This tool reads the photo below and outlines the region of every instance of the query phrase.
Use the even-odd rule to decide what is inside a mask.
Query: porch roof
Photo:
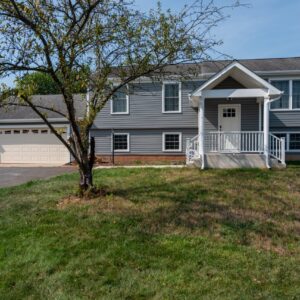
[[[197,105],[201,97],[208,98],[261,98],[268,97],[272,100],[278,99],[282,94],[283,92],[279,90],[268,82],[241,64],[239,62],[235,61],[213,76],[209,79],[193,92],[190,95],[190,99],[194,105]],[[228,77],[232,78],[245,87],[246,88],[228,89],[215,89],[218,85],[224,81]]]

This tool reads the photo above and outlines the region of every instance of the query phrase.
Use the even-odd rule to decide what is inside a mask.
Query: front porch
[[[194,92],[190,96],[191,104],[198,109],[198,135],[187,141],[186,156],[187,160],[187,164],[194,164],[202,168],[211,167],[211,168],[252,167],[263,167],[270,168],[273,162],[280,163],[283,167],[285,164],[285,143],[284,139],[276,137],[269,132],[269,107],[271,102],[279,99],[283,93],[255,74],[238,63],[234,62],[210,79]]]
[[[213,132],[208,132],[204,134],[204,151],[203,155],[200,155],[199,148],[199,135],[187,141],[186,157],[187,157],[187,165],[193,164],[201,168],[268,168],[274,166],[285,166],[285,142],[284,138],[279,138],[269,133],[269,153],[267,157],[265,156],[264,147],[264,131],[219,132],[221,131],[215,131]]]

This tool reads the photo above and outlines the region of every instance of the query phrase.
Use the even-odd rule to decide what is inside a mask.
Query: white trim
[[[129,88],[127,84],[126,87],[126,91],[127,89],[126,98],[126,111],[124,112],[113,112],[113,98],[110,99],[110,114],[113,115],[128,115],[129,113],[129,101],[130,103]]]
[[[241,104],[218,104],[218,131],[222,131],[224,130],[220,130],[220,121],[222,113],[223,108],[236,108],[239,113],[238,116],[239,114],[238,122],[239,120],[239,128],[232,131],[240,132],[241,130]]]
[[[19,128],[24,129],[30,128],[28,129],[36,129],[45,128],[49,129],[49,127],[45,124],[38,124],[40,125],[30,124],[22,125],[18,124],[15,124],[11,125],[0,125],[0,129],[15,129]],[[68,124],[53,124],[51,125],[55,128],[67,128],[68,126]]]
[[[167,114],[182,113],[182,83],[179,81],[163,81],[162,86],[162,113]],[[165,111],[165,85],[168,84],[178,84],[179,89],[178,93],[179,93],[178,97],[179,101],[179,110],[177,111]]]
[[[268,94],[271,96],[277,96],[282,94],[283,93],[273,86],[267,81],[262,78],[244,66],[238,62],[233,62],[224,68],[224,69],[217,73],[208,80],[203,84],[194,92],[193,92],[192,96],[196,96],[201,97],[204,90],[215,81],[228,73],[234,68],[236,68],[243,72],[250,77],[259,83],[266,89],[268,90]]]
[[[113,152],[115,153],[130,152],[130,134],[128,133],[118,132],[114,132],[112,133],[111,134],[111,151],[115,151]],[[114,141],[113,136],[115,136],[116,135],[126,135],[127,137],[127,149],[121,150],[116,150],[113,145]]]
[[[182,152],[182,132],[163,132],[162,135],[162,151],[165,152]],[[167,135],[179,135],[179,149],[169,150],[165,149],[165,136]]]
[[[2,119],[1,118],[0,123],[34,123],[45,122],[40,118],[36,118],[34,119]],[[68,120],[65,118],[48,118],[47,120],[51,122],[67,122],[68,124]]]
[[[257,89],[224,89],[208,90],[204,90],[201,95],[201,97],[216,99],[217,98],[221,98],[219,99],[226,98],[228,99],[233,98],[259,98],[264,97],[268,95],[268,90],[266,89],[259,88]]]

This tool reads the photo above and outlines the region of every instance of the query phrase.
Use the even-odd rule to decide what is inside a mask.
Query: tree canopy
[[[219,6],[212,0],[196,0],[185,6],[178,12],[163,10],[159,2],[156,8],[146,12],[136,11],[133,0],[0,0],[0,78],[14,74],[21,77],[25,74],[36,72],[40,75],[26,75],[14,89],[3,88],[2,93],[2,105],[9,105],[7,96],[12,95],[20,98],[20,104],[30,106],[70,151],[79,166],[81,177],[81,188],[86,189],[92,187],[92,165],[94,160],[89,155],[89,132],[97,114],[116,91],[141,78],[167,76],[165,67],[171,64],[176,65],[181,63],[200,62],[209,58],[212,52],[222,42],[211,36],[211,30],[226,18],[227,10],[239,6],[238,1],[231,0],[228,6]],[[31,100],[31,95],[39,90],[33,83],[36,76],[50,84],[50,77],[55,84],[55,90],[62,94],[67,113],[61,113],[71,124],[71,137],[66,142],[36,105]],[[85,117],[81,119],[76,118],[73,94],[74,84],[78,79],[83,90],[92,88],[93,92],[90,96]],[[87,65],[90,71],[85,72]]]
[[[61,92],[57,84],[54,80],[50,74],[38,72],[33,72],[23,75],[22,77],[18,77],[15,81],[17,91],[18,90],[26,90],[29,86],[32,94],[40,95],[55,94],[60,94]],[[74,77],[74,81],[72,87],[72,93],[77,94],[86,93],[87,89],[85,85],[81,80],[81,72],[77,72]],[[88,72],[88,68],[85,70],[84,68],[83,72]],[[60,78],[60,75],[57,76]]]

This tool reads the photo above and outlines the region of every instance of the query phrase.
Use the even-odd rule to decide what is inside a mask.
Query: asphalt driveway
[[[44,179],[55,176],[67,173],[76,172],[76,167],[67,166],[57,167],[32,167],[14,166],[10,167],[0,166],[0,188],[3,187],[13,186],[28,182],[29,181],[39,179]]]

